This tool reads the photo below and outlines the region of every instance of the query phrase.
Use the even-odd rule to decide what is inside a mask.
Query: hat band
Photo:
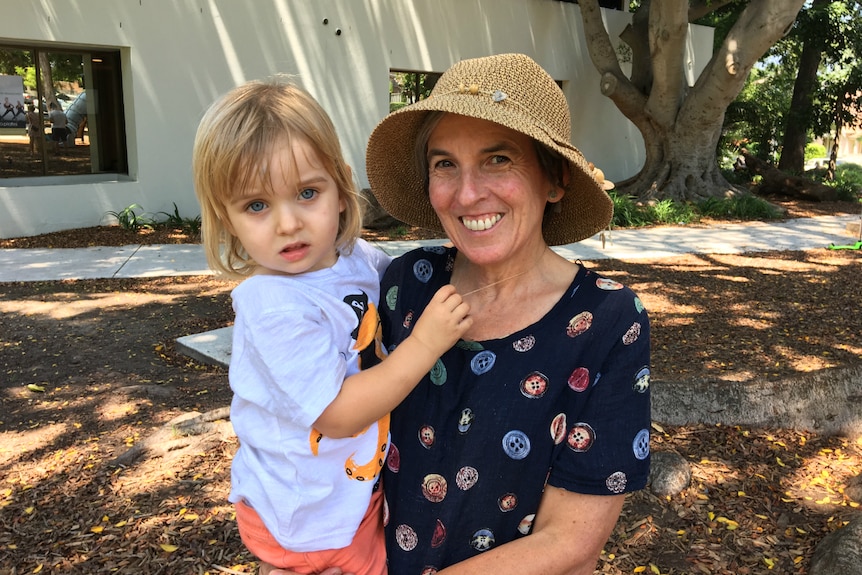
[[[499,89],[493,91],[483,90],[476,84],[470,84],[460,83],[457,89],[432,95],[432,97],[439,97],[458,94],[463,95],[467,94],[477,96],[481,95],[488,96],[496,104],[510,103],[516,107],[532,121],[534,125],[551,139],[556,142],[565,141],[557,131],[550,129],[544,121],[534,115],[529,107],[523,105],[503,91]]]

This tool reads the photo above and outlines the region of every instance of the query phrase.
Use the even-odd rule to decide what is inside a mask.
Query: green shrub
[[[142,211],[143,209],[139,204],[133,204],[118,212],[110,211],[105,214],[116,219],[118,223],[123,229],[131,231],[137,231],[143,229],[152,229],[156,223],[152,216]],[[140,214],[135,210],[141,210]]]
[[[842,164],[836,167],[835,180],[832,182],[822,182],[835,187],[838,199],[844,201],[853,201],[857,199],[862,191],[862,166],[856,164],[851,163],[847,164]]]
[[[695,208],[701,215],[706,217],[751,220],[776,219],[781,217],[780,210],[765,200],[752,195],[742,195],[728,198],[721,198],[713,197],[698,203]]]
[[[805,147],[804,154],[804,158],[806,162],[811,159],[827,157],[826,147],[821,144],[813,143],[808,143]]]
[[[163,215],[167,218],[159,223],[159,225],[165,225],[177,229],[181,229],[191,235],[195,235],[199,234],[201,227],[201,216],[199,215],[193,218],[183,217],[180,215],[176,203],[172,203],[174,208],[173,213],[161,212],[159,214]]]

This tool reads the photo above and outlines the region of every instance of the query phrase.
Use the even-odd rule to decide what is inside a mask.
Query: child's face
[[[310,272],[331,267],[337,259],[335,244],[338,233],[340,213],[345,207],[334,180],[324,167],[316,152],[305,140],[295,140],[291,148],[275,145],[267,164],[267,172],[264,176],[270,179],[268,189],[255,182],[253,189],[242,190],[227,207],[228,230],[237,237],[250,256],[260,267],[259,273],[282,274],[292,275]]]

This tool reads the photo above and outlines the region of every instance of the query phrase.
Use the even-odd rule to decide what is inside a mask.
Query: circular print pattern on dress
[[[644,366],[635,374],[633,389],[639,393],[644,393],[649,389],[650,381],[650,370],[649,366]]]
[[[550,434],[555,445],[559,445],[563,441],[566,436],[566,417],[565,413],[559,413],[553,420],[550,427]]]
[[[435,441],[436,435],[434,428],[429,425],[425,425],[420,427],[418,435],[420,442],[426,449],[430,449],[434,445]]]
[[[413,310],[409,310],[406,314],[404,319],[401,325],[405,328],[409,328],[412,323],[414,315],[414,314]]]
[[[438,519],[437,519],[431,543],[432,548],[436,548],[443,544],[446,538],[446,530],[444,524]]]
[[[411,551],[418,545],[418,537],[415,531],[408,525],[403,524],[398,526],[397,527],[395,533],[395,540],[400,549],[407,551]]]
[[[507,493],[498,498],[498,506],[501,511],[505,513],[515,509],[518,503],[516,494],[511,493]]]
[[[616,494],[622,493],[625,489],[627,482],[627,478],[624,472],[619,471],[610,475],[606,480],[606,485],[609,491]]]
[[[571,389],[576,392],[584,392],[589,386],[589,380],[590,376],[588,368],[582,367],[577,367],[571,374],[568,379],[568,384]]]
[[[493,532],[488,529],[480,529],[474,533],[471,539],[471,547],[478,551],[485,551],[491,548],[495,542],[495,538]]]
[[[446,382],[447,378],[447,371],[441,359],[438,358],[434,365],[430,371],[430,379],[433,384],[438,386],[442,385]]]
[[[517,530],[523,535],[528,535],[532,528],[533,522],[535,518],[535,514],[529,514],[520,521]]]
[[[641,324],[636,322],[632,324],[632,325],[623,336],[622,341],[624,345],[629,345],[635,342],[638,338],[640,334],[641,328]]]
[[[595,441],[595,432],[589,424],[581,422],[574,425],[569,432],[567,442],[569,447],[576,452],[587,452]]]
[[[593,316],[591,312],[587,311],[583,311],[574,316],[569,322],[566,332],[568,336],[573,338],[587,331],[591,327]]]
[[[422,485],[422,490],[423,494],[427,500],[433,503],[439,503],[446,497],[448,488],[447,482],[444,477],[438,474],[429,474],[424,477]]]
[[[608,291],[614,291],[619,290],[623,288],[622,284],[611,279],[602,277],[598,277],[596,281],[596,286],[600,289]]]
[[[645,307],[639,297],[635,296],[634,299],[634,305],[637,312],[640,313],[645,309]]]
[[[650,440],[649,431],[646,429],[642,429],[637,434],[633,442],[633,453],[638,460],[643,460],[650,455]]]
[[[526,352],[533,348],[536,341],[534,335],[528,335],[512,343],[513,349],[518,352]]]
[[[503,449],[507,456],[515,460],[520,460],[525,458],[529,454],[531,446],[529,438],[524,432],[517,430],[512,430],[505,434],[502,443]]]
[[[545,395],[549,386],[549,382],[547,376],[537,371],[533,371],[526,376],[521,380],[520,387],[521,393],[526,397],[532,399],[538,399]]]
[[[400,470],[400,452],[394,442],[390,447],[390,449],[387,458],[387,468],[392,472],[397,474]]]
[[[440,254],[444,254],[446,250],[443,246],[425,246],[424,248],[423,246],[423,251],[430,253]]]
[[[492,351],[484,350],[475,355],[471,361],[471,369],[475,375],[481,375],[491,370],[496,360],[496,356]]]
[[[398,286],[392,286],[387,292],[385,298],[386,304],[390,311],[394,311],[397,302],[398,290]]]
[[[433,267],[429,260],[421,259],[415,262],[413,266],[413,271],[416,278],[423,283],[427,283],[430,279],[433,273]]]
[[[461,490],[466,491],[473,487],[478,481],[479,473],[474,467],[466,466],[460,469],[456,475],[456,484]]]
[[[463,434],[468,432],[475,418],[474,412],[469,408],[463,409],[459,418],[458,425],[458,429],[459,433]]]

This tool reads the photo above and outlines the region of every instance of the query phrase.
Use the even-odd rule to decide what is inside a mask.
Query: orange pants
[[[311,552],[295,552],[283,549],[269,532],[254,509],[240,501],[235,504],[237,522],[241,538],[248,550],[261,560],[276,567],[283,568],[306,574],[317,573],[329,567],[340,567],[344,572],[359,575],[387,575],[386,558],[382,517],[383,493],[380,489],[373,493],[368,509],[351,544],[346,548]]]

